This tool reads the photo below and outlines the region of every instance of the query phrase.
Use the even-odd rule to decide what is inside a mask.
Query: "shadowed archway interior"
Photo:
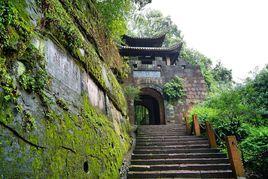
[[[145,124],[154,125],[165,124],[164,104],[164,100],[162,96],[159,92],[154,89],[150,88],[143,88],[140,95],[139,100],[136,100],[134,104],[135,106],[135,120],[136,124],[147,125]]]

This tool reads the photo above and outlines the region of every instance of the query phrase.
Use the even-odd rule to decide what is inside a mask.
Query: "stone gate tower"
[[[125,45],[119,48],[121,56],[128,58],[128,62],[131,68],[131,73],[125,83],[129,85],[136,86],[141,89],[140,100],[129,102],[129,111],[130,121],[135,125],[135,108],[138,106],[142,106],[149,110],[149,118],[146,124],[160,124],[177,123],[182,117],[182,112],[188,111],[192,105],[199,101],[203,100],[207,92],[206,84],[200,70],[199,66],[192,65],[180,58],[179,56],[182,45],[182,43],[178,43],[171,47],[161,47],[165,38],[165,34],[154,37],[146,38],[124,36]],[[164,84],[168,82],[176,76],[183,78],[184,89],[186,93],[186,96],[182,104],[180,103],[171,104],[167,102],[164,96],[163,89]]]

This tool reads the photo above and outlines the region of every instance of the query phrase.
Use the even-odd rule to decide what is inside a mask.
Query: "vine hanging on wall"
[[[173,79],[166,83],[165,84],[163,89],[164,95],[167,100],[167,101],[172,103],[175,102],[181,102],[184,98],[186,94],[185,93],[183,83],[183,79],[177,76],[173,78]]]

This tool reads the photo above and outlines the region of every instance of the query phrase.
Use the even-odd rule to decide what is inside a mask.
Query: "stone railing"
[[[190,135],[200,136],[201,135],[201,131],[206,131],[206,135],[208,138],[210,147],[213,148],[218,148],[216,140],[217,138],[219,141],[223,141],[222,140],[217,134],[210,123],[206,120],[205,126],[200,125],[198,121],[198,117],[196,114],[192,116],[192,121],[193,121],[192,125],[189,120],[189,117],[185,114],[184,113],[184,118],[186,126],[186,133]],[[226,146],[228,153],[228,155],[232,170],[236,178],[245,178],[245,171],[243,165],[243,163],[241,157],[241,153],[238,147],[236,137],[234,136],[226,136],[224,141],[223,142]]]

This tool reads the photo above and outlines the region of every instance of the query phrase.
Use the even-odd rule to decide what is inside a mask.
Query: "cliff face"
[[[0,77],[1,81],[0,88],[0,175],[6,177],[41,177],[118,178],[123,158],[130,145],[130,139],[128,135],[129,124],[126,112],[127,108],[126,101],[121,88],[112,71],[116,71],[120,75],[124,74],[124,65],[121,60],[114,43],[105,33],[106,29],[102,24],[102,20],[94,6],[94,2],[87,0],[80,1],[76,0],[21,0],[17,1],[0,2]]]

